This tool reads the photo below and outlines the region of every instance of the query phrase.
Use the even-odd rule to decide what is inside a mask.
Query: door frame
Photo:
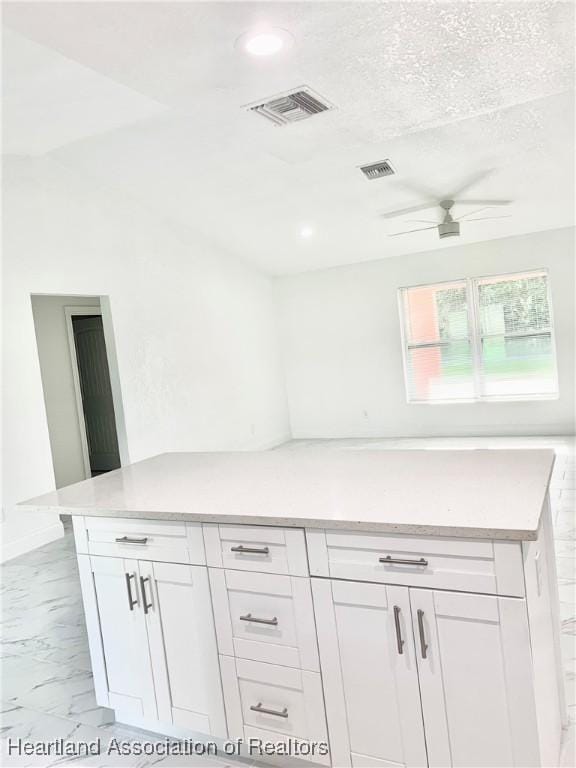
[[[92,475],[89,456],[89,451],[86,428],[76,348],[72,318],[75,316],[90,316],[97,315],[102,317],[102,310],[100,306],[71,306],[64,306],[64,311],[69,348],[76,405],[82,451],[85,479],[91,479]],[[118,436],[118,424],[115,417],[116,432]],[[108,359],[108,364],[110,369],[110,363]]]

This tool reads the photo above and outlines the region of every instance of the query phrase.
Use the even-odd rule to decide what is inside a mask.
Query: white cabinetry
[[[114,708],[120,721],[149,727],[156,722],[160,732],[165,724],[178,732],[194,731],[221,737],[226,737],[226,726],[207,571],[206,567],[78,554],[98,704]]]
[[[304,578],[210,568],[210,577],[219,648],[221,653],[246,659],[294,667],[319,672],[319,662],[311,592],[309,579]]]
[[[416,589],[410,589],[410,599],[429,763],[436,768],[448,766],[494,768],[505,766],[519,766],[526,768],[539,765],[537,727],[532,680],[532,666],[526,601],[517,599]]]
[[[520,542],[301,529],[286,527],[75,517],[74,528],[98,704],[114,708],[120,721],[176,736],[199,735],[309,746],[298,755],[320,765],[355,768],[525,768],[557,764],[562,720],[562,683],[559,673],[556,584],[551,567],[550,518],[546,507],[539,539],[523,547]]]
[[[227,525],[204,524],[204,536],[206,548],[206,559],[209,566],[266,573],[287,574],[294,576],[305,576],[309,575],[304,531],[300,529],[269,526]]]
[[[205,525],[206,546],[218,643],[229,734],[232,738],[284,744],[298,742],[299,756],[324,765],[331,765],[327,749],[327,731],[322,682],[305,541],[303,530],[247,526],[227,526]]]
[[[183,729],[225,738],[227,734],[207,571],[204,566],[192,566],[164,563],[140,562],[142,597],[148,607],[146,616],[158,710],[158,719]]]
[[[538,710],[535,694],[537,687],[527,603],[538,599],[529,588],[526,598],[433,589],[441,575],[427,554],[434,545],[415,538],[410,552],[402,552],[406,539],[395,542],[394,537],[326,536],[311,533],[311,571],[358,575],[363,581],[314,578],[312,582],[330,742],[335,766],[433,766],[437,768],[494,768],[539,766],[543,750],[558,754],[558,729],[548,729],[544,706]],[[501,583],[518,585],[518,546],[493,547],[491,542],[479,542],[487,548],[472,552],[489,562],[496,550]],[[370,576],[388,556],[394,563],[393,581],[398,581],[404,567],[408,584],[418,580],[419,587],[367,583]],[[473,551],[463,546],[461,554],[453,548],[454,572],[462,572],[462,561]],[[468,583],[474,583],[475,571],[468,565]],[[444,575],[448,569],[444,562],[438,566]],[[378,570],[374,578],[380,581],[385,578]],[[502,556],[508,551],[510,563]]]
[[[321,754],[316,745],[327,745],[327,734],[321,678],[320,674],[300,669],[222,656],[221,664],[230,736],[248,741],[252,739],[264,742],[286,743],[291,739],[303,744],[299,755],[320,764],[331,765],[330,756]]]
[[[93,555],[134,558],[165,562],[201,564],[205,561],[202,525],[198,523],[187,523],[172,521],[141,520],[130,518],[84,517],[75,517],[73,521],[77,551]]]
[[[345,531],[306,530],[311,575],[352,580],[483,593],[524,596],[524,581],[521,544],[517,541],[498,541],[475,539],[370,534]]]
[[[329,733],[334,766],[426,766],[426,753],[414,646],[412,635],[408,588],[340,581],[314,580],[313,584],[322,670],[325,689]]]
[[[150,653],[146,625],[146,616],[143,610],[139,587],[140,574],[138,561],[116,558],[79,555],[79,569],[86,575],[83,592],[86,613],[94,613],[98,620],[104,663],[99,671],[101,684],[98,699],[98,703],[137,717],[157,719],[157,711]]]

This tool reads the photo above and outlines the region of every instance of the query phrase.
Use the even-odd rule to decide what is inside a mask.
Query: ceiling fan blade
[[[394,233],[387,235],[390,237],[394,237],[396,236],[408,234],[416,232],[424,231],[433,229],[437,229],[438,224],[433,226],[411,230]]]
[[[467,223],[475,221],[479,221],[497,219],[511,218],[511,215],[506,215],[502,216],[492,216],[482,217],[471,219],[467,219],[466,222]]]
[[[453,199],[463,193],[478,183],[482,180],[492,175],[495,169],[488,169],[473,175],[458,188],[452,192],[452,193],[448,198]]]
[[[455,205],[476,205],[489,207],[494,206],[503,206],[511,204],[513,201],[511,200],[499,199],[467,199],[463,200],[457,199],[453,201]]]
[[[423,199],[428,199],[439,200],[440,197],[437,191],[419,182],[417,183],[407,179],[396,179],[396,186],[401,187],[417,195]]]
[[[439,204],[435,201],[427,203],[418,205],[380,214],[380,217],[386,219],[398,217],[407,214],[411,213],[430,209],[434,208]]]
[[[438,222],[437,221],[429,220],[418,220],[410,219],[405,221],[407,222],[405,223],[421,223],[432,224],[438,226]]]
[[[492,206],[482,206],[484,207],[478,209],[474,211],[471,211],[456,218],[454,220],[458,221],[465,220],[467,217],[475,215],[486,210],[488,210],[492,208]]]

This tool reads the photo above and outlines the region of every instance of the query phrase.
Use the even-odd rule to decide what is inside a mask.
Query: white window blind
[[[558,393],[551,312],[546,272],[541,272],[473,279],[401,289],[401,309],[404,332],[404,349],[407,396],[410,402],[449,402],[500,399],[518,399],[553,396]]]
[[[406,342],[405,365],[409,400],[420,401],[468,400],[474,397],[472,350],[469,317],[469,306],[466,281],[404,289],[405,337]]]

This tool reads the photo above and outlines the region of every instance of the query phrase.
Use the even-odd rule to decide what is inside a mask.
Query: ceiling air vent
[[[280,126],[301,121],[334,108],[331,104],[307,87],[303,85],[297,89],[274,97],[265,102],[249,105],[245,107],[248,111],[258,114],[267,119],[276,126]]]
[[[384,160],[379,162],[359,167],[360,169],[367,179],[372,180],[396,174],[391,165],[389,160]]]

